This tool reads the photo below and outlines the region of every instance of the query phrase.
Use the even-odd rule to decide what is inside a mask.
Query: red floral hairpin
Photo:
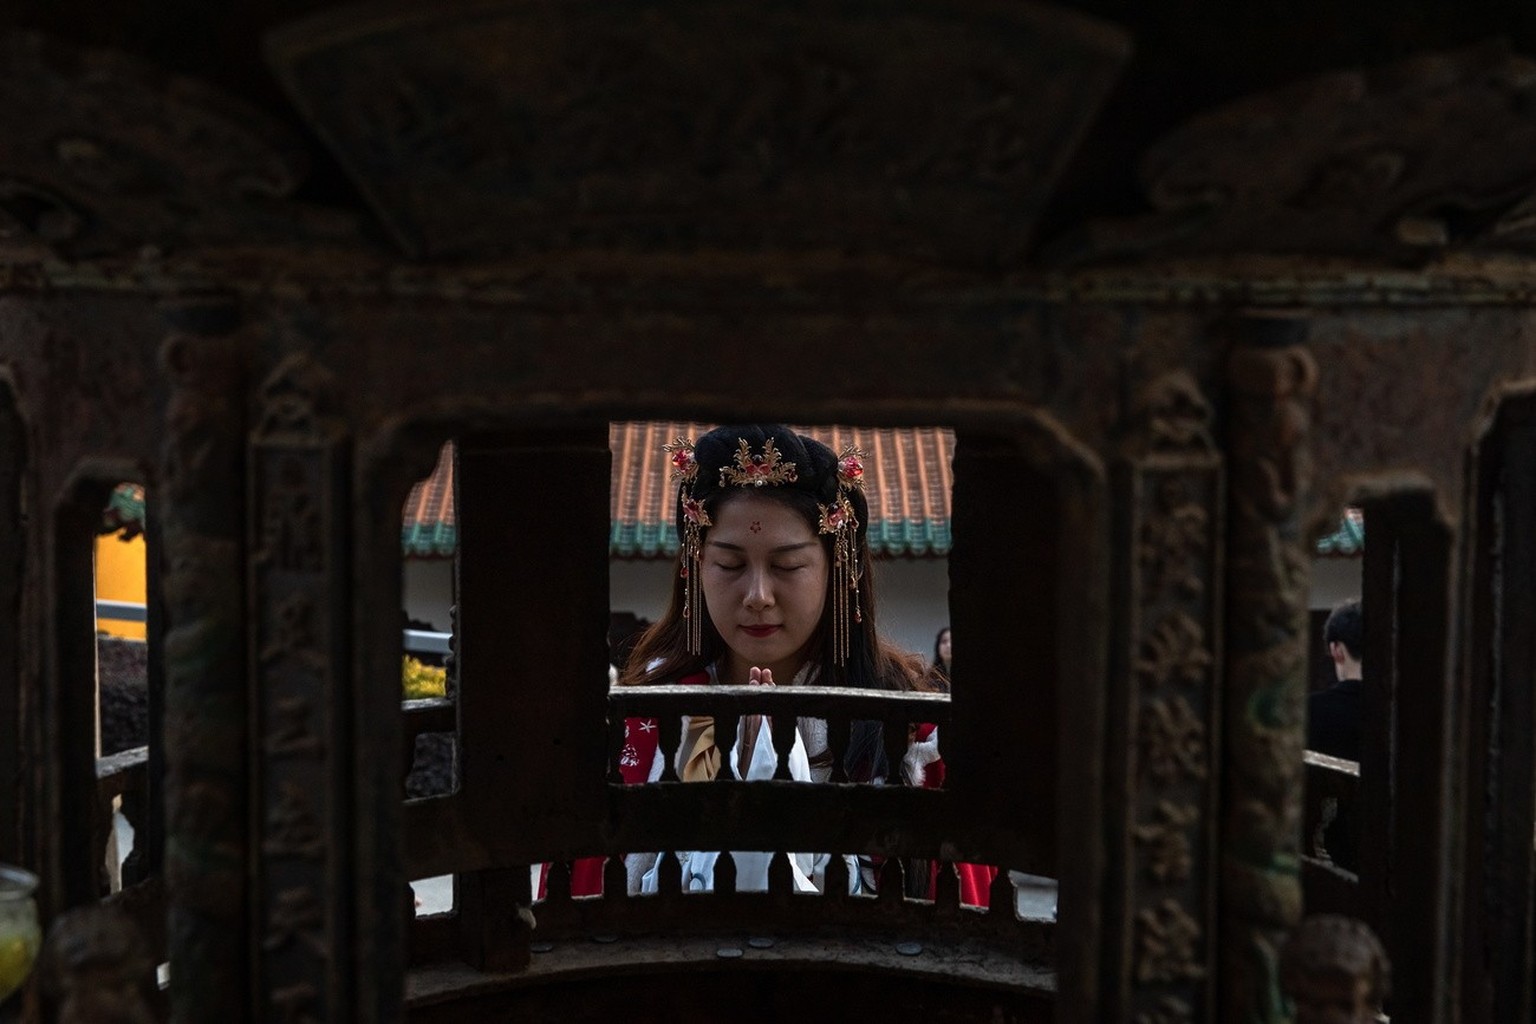
[[[663,446],[663,450],[669,455],[674,471],[674,479],[683,482],[692,481],[697,474],[698,468],[693,441],[680,435],[672,442]]]
[[[863,483],[862,479],[865,471],[863,460],[868,454],[851,444],[846,444],[838,460],[838,475],[840,487],[848,488],[855,487],[862,487]]]
[[[850,501],[845,496],[841,496],[830,506],[818,504],[819,516],[819,534],[836,534],[849,525],[856,527],[858,522],[856,514]]]
[[[711,520],[701,501],[691,496],[686,496],[681,499],[681,509],[686,522],[698,527],[705,527],[713,525]]]

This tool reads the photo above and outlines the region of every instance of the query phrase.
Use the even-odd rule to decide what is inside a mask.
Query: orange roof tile
[[[880,555],[943,556],[949,552],[953,432],[936,428],[853,428],[838,426],[793,428],[823,441],[836,451],[849,442],[869,453],[864,487],[870,510],[869,538],[873,552]],[[661,447],[679,435],[698,437],[712,427],[694,422],[646,422],[617,422],[610,425],[610,445],[613,453],[610,552],[613,557],[634,558],[672,557],[676,551],[669,466]],[[455,540],[452,443],[445,446],[433,475],[413,488],[404,508],[403,543],[407,556],[445,557],[453,553]]]

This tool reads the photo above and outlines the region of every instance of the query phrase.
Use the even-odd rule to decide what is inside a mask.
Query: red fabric
[[[962,862],[954,864],[958,873],[961,903],[982,908],[989,908],[990,888],[997,874],[997,867]],[[925,767],[924,788],[941,789],[946,776],[946,769],[943,759],[939,758]],[[916,726],[915,741],[926,742],[937,728],[932,722]],[[936,895],[939,861],[932,861],[931,866],[929,894]]]
[[[625,785],[646,784],[659,744],[659,726],[654,718],[625,718],[625,741],[620,753],[619,768]],[[590,896],[603,894],[603,870],[606,858],[590,857],[577,859],[572,866],[571,892],[573,896]],[[710,677],[706,671],[681,678],[678,682],[684,685],[707,685]],[[544,886],[541,881],[541,898]]]

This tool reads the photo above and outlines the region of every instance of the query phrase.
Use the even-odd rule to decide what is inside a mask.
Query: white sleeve
[[[763,781],[772,779],[777,769],[777,752],[774,747],[768,717],[764,716],[760,720],[759,730],[751,761],[745,776],[745,781]],[[809,763],[804,744],[797,728],[794,743],[789,756],[789,767],[792,779],[796,781],[811,782]],[[741,772],[735,768],[739,763],[741,745],[744,737],[745,719],[739,722],[736,741],[732,748],[730,758],[732,769],[738,778],[742,778]]]

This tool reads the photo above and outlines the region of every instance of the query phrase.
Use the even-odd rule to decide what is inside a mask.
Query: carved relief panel
[[[1121,839],[1111,852],[1110,955],[1115,966],[1112,1017],[1147,1024],[1211,1020],[1214,887],[1212,838],[1216,794],[1215,741],[1219,733],[1219,655],[1223,470],[1211,433],[1211,410],[1191,376],[1180,371],[1153,379],[1138,396],[1117,476],[1117,550],[1122,554],[1117,603],[1111,724],[1111,828]]]
[[[345,922],[346,813],[345,720],[348,647],[345,449],[341,435],[316,412],[324,387],[315,366],[292,359],[277,370],[263,388],[263,416],[250,444],[252,645],[253,820],[262,838],[256,857],[253,956],[261,1021],[301,1022],[348,1019],[342,980],[351,970],[332,961],[334,951],[347,948]]]

